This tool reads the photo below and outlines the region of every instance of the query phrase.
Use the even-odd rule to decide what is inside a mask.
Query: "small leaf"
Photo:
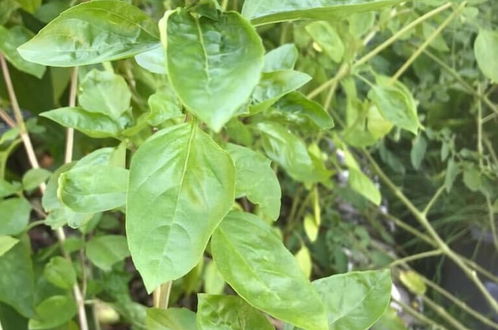
[[[402,271],[399,276],[401,282],[412,292],[418,295],[424,295],[427,289],[425,283],[422,279],[420,275],[419,276],[416,272],[410,271]]]
[[[12,195],[21,190],[21,185],[17,182],[10,183],[0,178],[0,198],[3,198]]]
[[[310,240],[311,242],[315,242],[318,236],[319,230],[319,228],[314,218],[311,214],[307,214],[304,219],[304,226],[305,232],[307,236]]]
[[[236,12],[229,12],[220,15],[219,19],[215,21],[205,17],[195,17],[185,10],[176,10],[167,19],[167,30],[160,33],[165,33],[168,74],[171,82],[178,96],[190,111],[215,131],[219,131],[248,99],[252,91],[258,82],[263,65],[263,57],[264,51],[261,40],[253,27]]]
[[[36,330],[40,330],[54,328],[64,324],[73,318],[76,314],[76,305],[73,297],[65,296],[53,296],[46,299],[39,304],[36,308],[36,316],[29,320],[29,329]]]
[[[204,282],[204,290],[206,293],[215,295],[222,294],[225,286],[225,282],[222,276],[218,270],[214,261],[212,261],[205,267]]]
[[[40,116],[48,118],[56,122],[65,127],[76,129],[89,136],[95,138],[99,138],[114,137],[118,136],[124,125],[114,120],[110,117],[104,114],[87,111],[78,107],[65,107],[41,113]]]
[[[310,278],[312,269],[312,262],[310,253],[307,247],[306,246],[302,246],[302,248],[297,252],[295,256],[301,269],[307,278]]]
[[[22,179],[23,189],[28,191],[36,188],[41,184],[45,182],[50,176],[51,172],[45,169],[41,168],[37,168],[35,169],[31,169],[27,172],[24,175]]]
[[[196,314],[188,309],[182,308],[169,308],[166,310],[154,308],[147,309],[146,330],[197,330],[196,321]]]
[[[447,192],[450,192],[453,186],[454,182],[456,178],[460,172],[460,169],[458,165],[453,158],[448,161],[445,177],[444,185]]]
[[[277,318],[304,328],[317,329],[327,329],[326,315],[323,305],[318,296],[300,269],[296,259],[284,246],[272,228],[262,220],[251,214],[239,212],[232,212],[227,215],[214,234],[211,243],[211,252],[221,274],[230,286],[243,298],[253,306]]]
[[[395,125],[416,134],[420,126],[418,118],[416,104],[411,93],[404,85],[399,82],[390,83],[388,77],[378,76],[377,79],[377,85],[373,86],[367,96],[373,101],[384,118],[390,121]]]
[[[30,30],[22,26],[16,26],[10,29],[9,30],[0,25],[0,50],[11,64],[19,70],[40,78],[44,75],[46,68],[38,64],[32,63],[25,60],[18,54],[17,48],[22,44],[32,38],[33,34]]]
[[[371,180],[370,178],[357,169],[349,168],[349,183],[351,188],[366,198],[376,205],[380,205],[381,201],[381,195],[379,190]]]
[[[289,70],[293,70],[297,61],[299,55],[297,47],[293,44],[285,44],[268,52],[264,57],[264,63],[263,72],[271,72]]]
[[[198,294],[198,301],[197,324],[199,329],[206,330],[218,330],[222,329],[231,330],[244,330],[248,329],[269,330],[275,329],[264,315],[237,296],[210,295],[206,294]]]
[[[280,212],[280,207],[281,191],[279,182],[277,177],[271,166],[271,162],[262,155],[247,148],[233,144],[228,144],[227,149],[231,156],[236,168],[236,199],[245,196],[252,202],[259,205],[259,210],[263,216],[273,220],[278,219]]]
[[[427,149],[427,142],[425,138],[420,134],[421,135],[418,135],[413,144],[410,155],[411,162],[414,169],[419,170],[426,153]]]
[[[126,202],[128,179],[128,170],[119,167],[107,165],[96,165],[92,166],[82,166],[71,169],[61,175],[59,179],[58,195],[60,200],[73,211],[81,213],[96,213],[124,206]]]
[[[131,254],[135,265],[143,278],[147,289],[150,292],[162,283],[182,277],[197,265],[212,233],[233,205],[235,184],[235,172],[233,163],[228,154],[224,151],[204,132],[193,124],[179,124],[165,129],[155,134],[139,147],[131,162],[127,206],[126,230]]]
[[[40,6],[42,2],[42,0],[17,0],[17,1],[21,7],[21,8],[30,13],[35,13]]]
[[[252,104],[249,111],[252,114],[258,113],[266,110],[279,100],[280,98],[289,93],[296,90],[304,85],[311,80],[311,77],[307,74],[297,71],[288,70],[284,71],[280,71],[265,73],[264,72],[259,83],[254,90],[252,97]]]
[[[318,0],[296,1],[266,0],[267,1],[253,0],[245,0],[242,11],[243,16],[251,20],[253,24],[258,25],[273,23],[291,20],[304,19],[327,20],[337,16],[342,17],[355,13],[374,10],[378,10],[395,4],[400,2],[400,0]]]
[[[307,25],[305,28],[312,38],[320,47],[334,62],[339,63],[342,59],[344,55],[345,50],[345,46],[336,30],[328,22],[322,21],[318,21]]]
[[[148,50],[156,46],[158,41],[156,25],[153,20],[137,8],[125,2],[119,1],[84,2],[65,11],[47,25],[32,39],[18,48],[19,52],[24,59],[36,63],[51,66],[71,67],[98,63],[125,58]]]
[[[354,272],[343,274],[335,275],[317,280],[313,282],[326,306],[329,317],[329,329],[367,329],[371,326],[382,316],[389,304],[391,295],[391,279],[390,270],[376,271]]]
[[[54,285],[63,289],[71,289],[76,282],[76,274],[72,264],[69,260],[59,256],[50,258],[50,260],[45,266],[43,274],[48,281]]]
[[[463,180],[468,189],[475,192],[479,190],[483,184],[480,171],[478,170],[476,166],[472,165],[465,168],[463,174]]]
[[[131,93],[123,77],[108,71],[99,71],[94,69],[88,72],[82,80],[78,97],[79,104],[86,111],[104,114],[116,120],[124,113],[130,110]]]
[[[150,115],[147,120],[150,125],[155,126],[159,125],[164,122],[168,120],[182,116],[181,105],[176,95],[169,85],[167,85],[162,88],[158,89],[155,94],[152,94],[148,99],[148,103],[150,110]]]
[[[125,237],[120,235],[106,235],[104,236],[98,236],[91,239],[86,246],[86,253],[89,260],[96,266],[105,271],[110,271],[112,266],[116,263],[123,260],[130,255]]]
[[[29,221],[31,210],[31,205],[26,199],[22,198],[11,198],[1,201],[0,202],[0,235],[16,235],[22,232],[25,228]]]
[[[498,58],[495,56],[498,52],[498,31],[484,30],[480,30],[478,35],[475,41],[474,47],[474,51],[477,62],[481,70],[485,76],[495,82],[498,82]]]
[[[13,237],[9,236],[2,236],[4,235],[0,236],[0,257],[2,256],[14,247],[19,241],[19,240]]]

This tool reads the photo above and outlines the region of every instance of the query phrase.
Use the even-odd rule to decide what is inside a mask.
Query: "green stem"
[[[438,314],[450,324],[452,325],[452,329],[465,330],[470,329],[466,327],[457,320],[450,314],[441,306],[437,304],[429,298],[423,294],[422,299],[426,305],[433,310]]]
[[[171,281],[163,284],[157,289],[154,292],[154,307],[162,309],[167,309],[168,307],[171,290],[172,283]]]
[[[421,259],[429,257],[438,256],[442,254],[442,251],[438,249],[438,250],[429,251],[417,254],[416,254],[403,258],[393,261],[388,267],[392,267],[412,261]]]
[[[399,300],[395,299],[393,299],[393,301],[402,307],[404,311],[411,315],[415,318],[419,320],[421,322],[431,326],[430,330],[431,329],[446,329],[445,327],[434,321],[430,319],[410,306]]]

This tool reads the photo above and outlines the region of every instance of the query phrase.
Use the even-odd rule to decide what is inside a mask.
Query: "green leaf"
[[[213,21],[206,17],[195,17],[185,10],[177,10],[171,14],[167,20],[167,31],[160,31],[166,34],[167,63],[169,78],[178,96],[191,112],[205,122],[211,129],[218,131],[227,123],[240,107],[246,103],[259,80],[263,64],[264,51],[261,40],[253,27],[238,14],[234,12],[225,13],[220,15],[219,20]]]
[[[470,165],[464,169],[463,176],[463,181],[469,190],[476,192],[480,189],[483,184],[483,179],[482,181],[481,173],[477,167],[473,165]]]
[[[257,127],[260,131],[262,135],[263,148],[268,157],[283,167],[285,170],[293,179],[307,183],[311,183],[319,181],[323,179],[316,171],[313,161],[303,141],[299,138],[291,133],[284,127],[274,123],[265,122],[267,123],[258,123]]]
[[[275,329],[264,315],[237,296],[212,295],[204,294],[198,294],[198,300],[197,323],[199,329],[206,330],[244,330],[248,329],[269,330]]]
[[[12,306],[14,309],[25,317],[30,317],[33,313],[34,277],[32,263],[30,256],[30,249],[29,240],[26,236],[7,252],[0,257],[0,268],[2,271],[0,278],[0,301]]]
[[[399,276],[400,281],[412,292],[415,294],[420,295],[424,295],[427,289],[426,285],[421,276],[415,272],[413,271],[402,271]]]
[[[285,44],[268,52],[264,57],[264,63],[263,72],[271,72],[289,70],[293,70],[298,59],[299,54],[297,47],[293,44]]]
[[[16,235],[22,232],[25,228],[29,221],[31,210],[31,205],[26,199],[22,198],[11,198],[1,201],[0,202],[0,235]]]
[[[105,271],[110,271],[112,266],[116,263],[123,260],[130,255],[125,236],[117,235],[106,235],[104,236],[98,236],[91,239],[86,246],[86,254],[89,260],[96,266]]]
[[[22,26],[15,26],[11,29],[7,29],[0,25],[0,51],[13,66],[19,70],[27,73],[39,78],[43,76],[46,70],[46,67],[24,60],[19,54],[17,48],[22,44],[32,38],[33,34],[30,30]]]
[[[279,71],[267,73],[263,73],[260,81],[256,87],[252,95],[252,104],[249,111],[252,114],[264,111],[270,107],[282,97],[287,94],[298,89],[311,80],[311,78],[308,74],[297,71],[287,70],[285,71]]]
[[[310,240],[311,242],[315,242],[318,236],[319,230],[319,226],[316,222],[314,218],[311,214],[307,214],[304,219],[304,229],[307,236]]]
[[[224,151],[204,132],[192,124],[183,124],[167,128],[157,133],[140,146],[131,161],[127,208],[127,217],[126,226],[129,246],[134,263],[144,280],[147,289],[149,293],[162,283],[179,278],[189,272],[199,261],[212,233],[233,204],[235,185],[235,169],[229,155]]]
[[[304,328],[317,329],[327,329],[327,320],[324,307],[315,291],[300,269],[295,257],[288,251],[270,226],[262,220],[248,213],[232,212],[227,215],[214,234],[211,243],[211,252],[221,274],[230,286],[243,298],[253,306],[277,318]]]
[[[36,308],[36,316],[30,319],[29,324],[29,330],[41,330],[53,328],[60,326],[71,320],[76,314],[77,308],[73,297],[67,296],[53,296],[46,299],[39,304]]]
[[[425,138],[420,134],[416,138],[413,144],[413,146],[410,153],[410,157],[412,165],[414,169],[419,170],[426,153],[427,149],[427,142]]]
[[[30,13],[34,13],[40,6],[42,2],[42,0],[18,0],[16,1],[20,4],[21,8]]]
[[[96,138],[116,137],[124,127],[124,123],[119,123],[108,116],[100,113],[90,112],[78,107],[64,107],[61,108],[41,113],[40,116],[45,117],[54,121],[65,127],[74,128],[91,137]]]
[[[123,1],[93,1],[91,2],[84,2],[65,11],[47,25],[32,39],[18,48],[19,53],[25,60],[44,65],[65,67],[86,65],[125,58],[148,50],[156,46],[158,41],[156,25],[153,20],[137,8]]]
[[[23,189],[26,190],[32,190],[36,188],[41,184],[45,182],[50,176],[51,172],[45,169],[41,168],[37,168],[35,169],[31,169],[27,171],[24,175],[22,179]]]
[[[312,270],[312,262],[311,255],[309,249],[305,246],[303,245],[299,251],[297,252],[295,256],[303,273],[305,274],[306,278],[310,278]]]
[[[154,308],[150,308],[147,310],[146,329],[149,330],[193,330],[197,329],[196,322],[196,314],[188,309],[182,308],[169,308],[166,310]]]
[[[416,134],[420,126],[417,113],[417,107],[412,95],[408,89],[401,82],[396,82],[390,83],[390,78],[381,76],[377,76],[377,85],[373,86],[367,96],[373,101],[384,118],[390,121],[395,125],[401,128]]]
[[[21,190],[21,185],[17,182],[10,183],[0,178],[0,198],[3,198],[12,195]]]
[[[345,49],[344,43],[342,41],[340,36],[334,28],[328,22],[322,21],[318,21],[307,25],[306,30],[312,38],[325,53],[328,56],[336,63],[340,63],[344,55]]]
[[[160,43],[158,43],[157,46],[145,52],[139,54],[135,56],[135,60],[139,66],[153,73],[160,74],[167,74],[166,61],[166,55],[164,49]]]
[[[270,113],[272,116],[283,117],[286,122],[294,124],[298,128],[306,128],[310,130],[323,129],[328,129],[334,127],[334,121],[325,109],[318,103],[307,98],[302,93],[296,92],[291,92],[279,100],[273,107],[274,111]]]
[[[456,178],[460,172],[460,169],[458,165],[452,157],[448,162],[446,171],[445,176],[444,185],[447,192],[450,192],[453,186],[454,182]]]
[[[353,272],[331,276],[314,281],[313,284],[320,294],[328,312],[329,318],[329,329],[367,329],[371,326],[382,316],[389,304],[391,295],[391,279],[390,270],[376,271]]]
[[[43,274],[47,281],[60,288],[65,289],[71,289],[76,282],[76,273],[71,262],[71,261],[59,256],[56,256],[51,258],[49,262],[45,266]]]
[[[217,295],[218,294],[222,294],[225,287],[225,282],[218,270],[215,262],[211,261],[205,268],[204,281],[204,291],[209,294]]]
[[[58,196],[63,203],[73,211],[81,213],[95,213],[113,209],[125,205],[126,199],[128,180],[128,170],[119,167],[107,165],[95,165],[91,166],[79,166],[61,174],[59,179]]]
[[[335,16],[346,16],[354,13],[381,9],[400,2],[399,0],[310,0],[306,1],[296,0],[285,1],[277,0],[268,0],[264,1],[256,0],[245,0],[242,11],[242,15],[251,20],[253,24],[259,25],[292,20],[307,19],[324,20],[328,20]]]
[[[228,144],[227,149],[231,156],[235,164],[236,172],[235,197],[238,198],[245,196],[253,203],[259,205],[259,210],[264,217],[273,220],[278,219],[280,213],[281,197],[281,191],[279,182],[277,177],[271,166],[270,160],[258,153],[244,147],[233,144]]]
[[[380,205],[381,201],[381,195],[379,190],[371,180],[371,179],[358,169],[350,168],[349,171],[349,179],[348,181],[352,189],[354,190],[369,200],[376,205]]]
[[[15,238],[10,236],[6,236],[2,235],[1,237],[0,235],[0,257],[2,256],[14,247],[19,241],[19,240]]]
[[[383,315],[374,325],[371,329],[374,330],[407,330],[404,321],[397,315],[397,311],[393,308],[389,307]]]
[[[15,0],[2,0],[4,1],[0,1],[0,25],[4,25],[9,19],[12,13],[16,11],[20,6],[18,2]]]
[[[474,47],[474,51],[477,62],[479,67],[485,76],[495,82],[498,82],[498,58],[495,56],[498,52],[498,31],[487,30],[481,29],[475,41]]]
[[[153,126],[157,126],[166,121],[183,115],[181,109],[181,105],[176,95],[169,85],[167,85],[155,92],[157,93],[151,95],[148,100],[148,104],[150,109],[150,115],[148,119],[148,123]]]
[[[80,91],[78,97],[79,104],[86,111],[104,114],[116,120],[124,113],[130,111],[131,93],[126,82],[123,77],[108,71],[100,71],[94,69],[87,73],[80,84]]]

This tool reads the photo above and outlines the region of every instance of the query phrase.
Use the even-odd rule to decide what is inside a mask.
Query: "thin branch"
[[[0,117],[9,127],[14,128],[16,125],[15,121],[10,117],[6,111],[0,108]]]
[[[73,157],[74,143],[74,128],[67,128],[66,133],[66,140],[65,159],[65,163],[71,162]],[[75,67],[72,72],[71,79],[70,87],[69,104],[70,107],[74,107],[76,104],[77,87],[78,77],[78,67]]]
[[[442,254],[442,251],[438,249],[438,250],[429,251],[416,254],[403,258],[393,261],[389,266],[389,267],[393,267],[398,265],[407,263],[408,262],[425,258],[430,257],[438,256]]]
[[[410,306],[401,301],[402,300],[393,299],[394,302],[402,307],[403,310],[417,319],[423,323],[424,323],[433,327],[429,329],[446,329],[445,327],[438,323],[430,319]]]

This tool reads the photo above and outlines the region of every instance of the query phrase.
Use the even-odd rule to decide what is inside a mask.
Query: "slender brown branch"
[[[0,108],[0,117],[9,127],[14,128],[16,125],[15,121],[10,117],[6,111]]]

